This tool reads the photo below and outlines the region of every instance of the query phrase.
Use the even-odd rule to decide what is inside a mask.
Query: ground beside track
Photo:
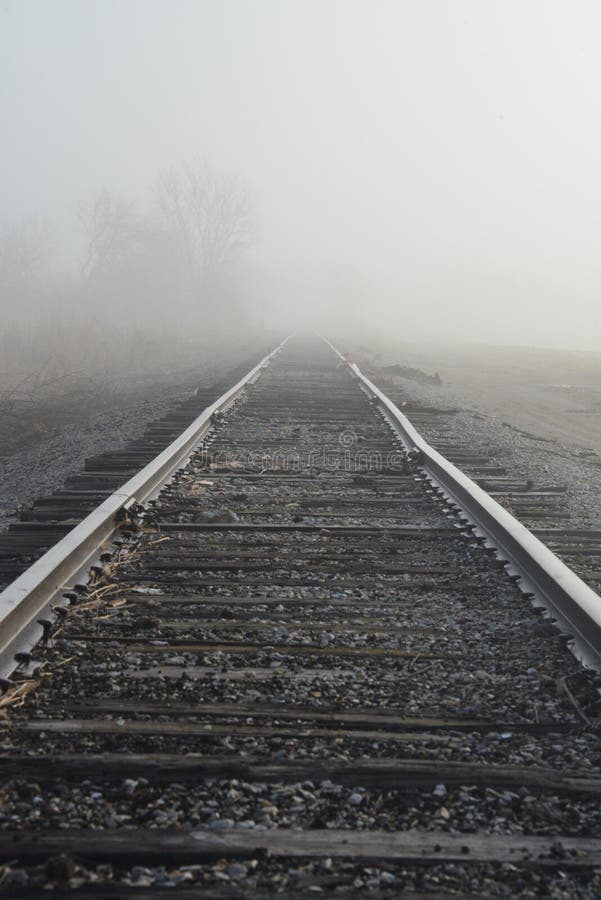
[[[592,353],[534,348],[469,345],[462,347],[372,341],[361,347],[349,345],[359,364],[369,375],[369,368],[399,363],[420,368],[429,373],[440,372],[442,385],[426,385],[407,378],[397,378],[395,388],[384,388],[398,402],[399,398],[439,407],[450,407],[458,410],[451,420],[449,437],[471,435],[474,448],[496,447],[504,464],[518,475],[531,479],[537,484],[564,484],[569,488],[565,505],[571,516],[565,527],[601,528],[601,512],[598,499],[601,492],[601,355]],[[427,429],[419,427],[426,439],[432,438]]]
[[[113,376],[110,395],[98,395],[95,399],[66,397],[62,404],[56,403],[57,422],[49,424],[45,418],[43,427],[34,434],[27,422],[19,446],[0,446],[0,533],[6,531],[9,524],[18,520],[19,510],[28,508],[35,499],[61,488],[68,477],[81,472],[86,458],[121,448],[142,434],[148,424],[166,415],[200,386],[208,386],[221,378],[239,363],[240,352],[239,348],[225,352],[219,360],[215,354],[206,354],[194,369],[182,369],[168,373],[130,377],[125,374],[120,381]],[[17,419],[13,429],[15,443],[19,439],[20,425]],[[253,349],[250,344],[247,350],[250,355]],[[257,358],[261,351],[257,346]]]

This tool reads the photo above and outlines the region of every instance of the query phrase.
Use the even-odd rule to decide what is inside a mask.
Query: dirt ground
[[[442,401],[447,396],[449,403],[459,403],[530,434],[581,450],[591,450],[601,454],[601,353],[582,352],[533,348],[468,345],[462,346],[409,344],[400,342],[383,345],[371,344],[364,349],[381,354],[380,364],[385,365],[397,362],[440,374],[443,384],[436,392]]]

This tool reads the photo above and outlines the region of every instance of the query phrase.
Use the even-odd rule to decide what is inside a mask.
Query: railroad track
[[[1,594],[4,674],[1,719],[0,896],[151,898],[339,895],[344,896],[598,896],[601,891],[601,739],[597,674],[569,650],[594,663],[600,650],[595,594],[467,478],[428,446],[379,391],[321,340],[293,338],[205,413],[153,464],[150,444],[88,472],[97,509]],[[457,445],[448,454],[496,493],[530,491]],[[35,539],[83,509],[65,497],[32,523]],[[556,547],[588,552],[590,536],[555,531]],[[148,466],[111,496],[123,465],[130,473],[143,462]],[[576,637],[572,641],[549,623],[543,605]]]

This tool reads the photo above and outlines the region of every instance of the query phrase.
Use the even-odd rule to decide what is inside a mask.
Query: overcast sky
[[[0,188],[2,221],[36,214],[67,223],[82,196],[106,185],[127,196],[143,198],[160,168],[198,155],[245,180],[254,200],[259,233],[252,261],[265,272],[288,271],[291,303],[327,298],[330,288],[352,296],[353,314],[369,325],[379,319],[407,334],[446,333],[484,340],[601,348],[601,9],[596,0],[166,0],[0,0]]]

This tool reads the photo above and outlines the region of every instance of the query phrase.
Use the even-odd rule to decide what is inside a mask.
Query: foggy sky
[[[142,198],[160,169],[197,155],[245,180],[254,202],[258,237],[250,256],[249,280],[257,297],[264,292],[267,309],[289,309],[290,319],[325,318],[319,307],[333,302],[328,328],[345,307],[352,323],[406,338],[430,333],[495,342],[601,348],[601,53],[601,3],[564,0],[4,0],[0,5],[0,189],[2,221],[41,214],[59,225],[68,250],[71,220],[80,197],[105,185],[127,197]]]

